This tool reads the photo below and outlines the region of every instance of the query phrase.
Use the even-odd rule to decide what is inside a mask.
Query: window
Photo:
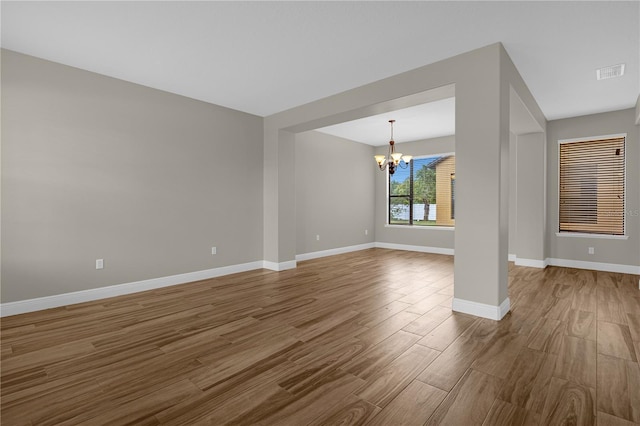
[[[559,142],[559,232],[624,235],[625,160],[625,136],[617,136],[588,140]]]
[[[440,154],[426,157],[413,158],[406,169],[397,168],[394,174],[389,176],[389,224],[400,225],[431,226],[454,226],[455,174],[455,154]]]

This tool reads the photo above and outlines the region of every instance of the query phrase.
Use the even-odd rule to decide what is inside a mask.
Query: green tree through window
[[[428,226],[438,225],[453,226],[453,199],[451,179],[455,172],[455,161],[453,153],[419,158],[414,158],[407,169],[398,169],[394,175],[389,175],[389,224]],[[446,198],[447,202],[439,201],[438,191]],[[446,182],[442,179],[446,178]]]

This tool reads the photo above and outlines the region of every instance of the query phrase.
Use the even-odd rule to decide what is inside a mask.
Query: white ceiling
[[[390,119],[395,119],[394,128],[394,141],[400,143],[455,134],[455,98],[449,98],[386,113],[367,117],[318,129],[318,131],[374,146],[388,145],[390,137]]]
[[[1,2],[1,47],[261,116],[265,116],[496,42],[502,42],[548,119],[554,119],[633,107],[639,93],[640,2],[535,2],[433,1],[411,2],[114,2]],[[410,109],[408,117],[384,115],[375,119],[375,137],[388,141],[388,118],[397,118],[396,139],[403,142],[403,132],[412,133],[409,123],[416,111]],[[599,82],[594,79],[596,67],[626,63],[626,73],[623,77]],[[374,134],[349,138],[376,144]],[[451,125],[452,117],[435,119],[435,124]]]

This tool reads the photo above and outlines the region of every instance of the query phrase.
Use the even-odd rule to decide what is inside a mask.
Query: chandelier
[[[404,157],[402,153],[396,153],[394,148],[395,143],[393,139],[393,125],[396,120],[389,120],[391,128],[391,135],[389,143],[389,149],[388,154],[386,157],[383,155],[375,155],[374,157],[381,171],[383,171],[388,167],[390,175],[393,175],[397,167],[405,169],[409,164],[412,158],[412,155],[404,155]]]

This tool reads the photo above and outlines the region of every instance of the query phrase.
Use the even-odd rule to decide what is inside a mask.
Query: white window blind
[[[625,157],[625,137],[615,137],[614,138],[560,143],[559,216],[559,232],[595,233],[599,234],[624,235]]]

